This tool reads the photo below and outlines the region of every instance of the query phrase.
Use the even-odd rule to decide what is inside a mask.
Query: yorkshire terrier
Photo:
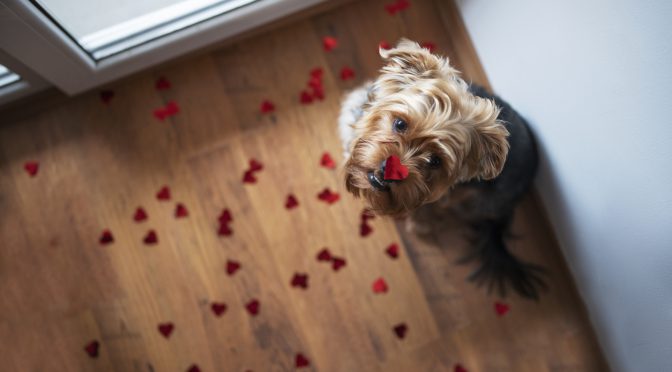
[[[481,265],[469,278],[478,285],[487,285],[489,290],[497,288],[503,296],[509,286],[526,298],[538,299],[539,293],[546,286],[541,278],[542,267],[523,262],[509,252],[504,240],[508,235],[515,207],[531,186],[537,167],[537,148],[527,123],[510,105],[481,87],[466,83],[449,63],[448,59],[435,55],[411,41],[402,39],[396,47],[386,50],[381,48],[379,52],[385,63],[378,78],[349,93],[344,99],[339,120],[339,129],[345,152],[345,185],[349,192],[365,200],[368,208],[376,214],[397,217],[409,217],[417,232],[448,213],[470,226],[473,234],[471,251],[461,262],[477,260]]]

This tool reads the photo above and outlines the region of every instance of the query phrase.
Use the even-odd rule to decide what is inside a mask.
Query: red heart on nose
[[[506,314],[510,309],[509,305],[499,302],[495,302],[494,306],[496,313],[500,316],[502,316]]]
[[[94,358],[98,357],[99,351],[99,342],[95,340],[93,340],[86,345],[84,349],[85,351],[89,356],[89,357]]]
[[[295,364],[296,368],[301,368],[309,366],[310,364],[309,360],[302,354],[301,353],[297,353],[295,359]]]
[[[388,291],[388,287],[387,284],[383,278],[379,278],[373,282],[372,287],[373,292],[378,294],[382,293],[386,293]]]
[[[158,325],[158,329],[159,331],[165,338],[169,338],[171,334],[173,331],[174,327],[173,323],[163,323]]]
[[[227,307],[225,303],[214,303],[214,301],[211,305],[211,309],[214,314],[218,317],[222,315],[226,311]]]
[[[388,157],[385,163],[384,180],[402,180],[408,177],[409,172],[407,167],[403,165],[398,157],[393,155]]]

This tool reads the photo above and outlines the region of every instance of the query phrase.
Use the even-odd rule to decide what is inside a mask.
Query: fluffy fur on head
[[[446,59],[432,54],[413,41],[403,40],[394,48],[389,50],[380,49],[379,53],[386,63],[377,79],[351,94],[345,102],[341,116],[341,137],[347,137],[345,179],[347,190],[356,196],[364,198],[372,210],[379,214],[403,216],[422,205],[437,200],[455,184],[473,179],[493,179],[502,171],[508,152],[507,129],[497,119],[499,109],[492,100],[474,96],[469,91],[468,86]],[[381,164],[391,155],[397,155],[409,171],[408,178],[398,182],[382,182],[375,187],[371,180],[371,173],[379,180],[383,179]],[[398,129],[394,121],[403,121],[405,128]],[[343,129],[343,125],[350,125],[352,130]]]

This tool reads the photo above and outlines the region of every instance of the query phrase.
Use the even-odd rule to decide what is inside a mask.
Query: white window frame
[[[38,85],[51,84],[69,95],[75,95],[119,78],[185,54],[214,43],[231,37],[328,0],[261,0],[178,31],[147,42],[97,62],[28,0],[0,0],[0,50],[31,72],[29,75],[38,75]],[[18,63],[7,63],[0,53],[0,63],[23,76],[18,69],[13,69]]]

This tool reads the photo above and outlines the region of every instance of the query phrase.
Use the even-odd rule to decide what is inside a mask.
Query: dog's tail
[[[502,218],[496,219],[483,220],[472,224],[475,235],[472,239],[473,251],[459,262],[479,261],[480,267],[470,275],[469,280],[474,282],[479,286],[487,285],[489,292],[496,288],[502,296],[506,295],[506,291],[509,286],[525,298],[538,300],[540,290],[547,288],[541,277],[544,273],[543,267],[521,261],[509,252],[505,243],[504,239],[511,236],[509,229],[512,219],[512,213]]]

